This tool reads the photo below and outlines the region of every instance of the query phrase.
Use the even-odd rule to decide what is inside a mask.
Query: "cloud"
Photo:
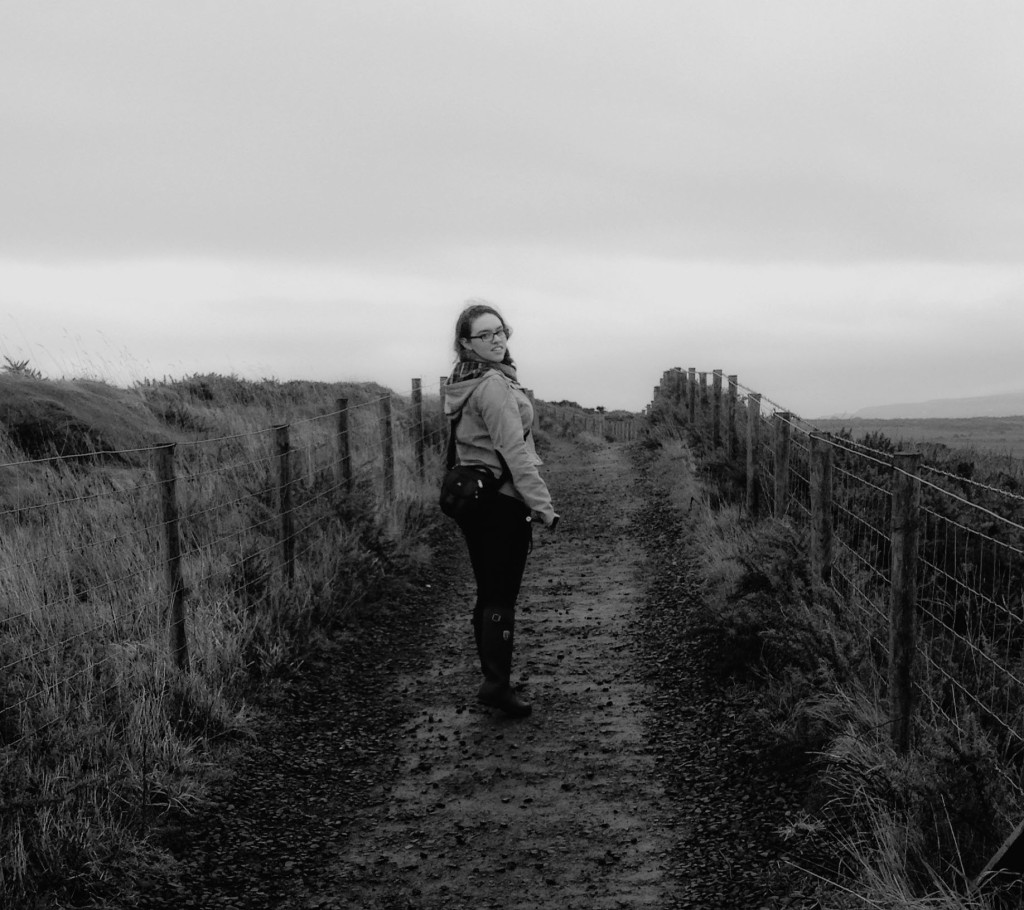
[[[408,2],[153,4],[98,0],[53,13],[41,4],[0,5],[0,169],[0,308],[0,349],[50,361],[45,370],[79,372],[98,357],[104,370],[131,375],[222,369],[281,376],[375,378],[405,390],[410,377],[445,372],[453,320],[464,297],[486,296],[507,309],[526,382],[554,397],[639,408],[664,369],[676,365],[733,371],[805,415],[986,388],[1018,374],[1013,340],[1021,335],[1024,123],[1015,106],[1024,84],[1024,7],[1000,1],[969,9],[947,0],[682,4],[673,2]]]
[[[498,250],[478,250],[462,259],[454,254],[419,270],[408,262],[400,273],[276,262],[176,260],[87,263],[57,267],[0,261],[0,353],[30,360],[47,373],[104,374],[118,381],[210,371],[285,378],[374,379],[404,392],[414,376],[430,387],[449,368],[452,327],[465,297],[484,296],[500,307],[516,330],[512,346],[526,382],[543,397],[630,408],[642,407],[663,370],[676,366],[738,373],[748,385],[806,417],[859,408],[870,404],[1011,389],[1017,376],[1018,340],[1024,333],[1024,266],[936,263],[689,263],[632,257],[569,257],[540,248],[520,249],[506,257]]]
[[[1024,236],[1024,193],[1015,175],[1024,151],[1024,126],[1012,104],[1024,78],[1018,54],[1024,11],[1000,2],[967,15],[954,3],[889,3],[553,4],[402,3],[178,4],[163,6],[100,2],[67,9],[58,19],[31,4],[8,4],[0,32],[0,80],[12,87],[0,105],[6,132],[0,164],[21,179],[4,183],[0,249],[13,254],[280,256],[359,263],[486,240],[511,245],[542,241],[568,249],[698,259],[1016,258]]]

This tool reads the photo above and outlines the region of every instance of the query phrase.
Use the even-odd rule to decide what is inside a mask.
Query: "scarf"
[[[449,384],[482,377],[490,370],[496,370],[508,376],[512,381],[517,383],[517,373],[515,365],[510,363],[497,363],[473,359],[462,359],[455,366],[447,382]]]

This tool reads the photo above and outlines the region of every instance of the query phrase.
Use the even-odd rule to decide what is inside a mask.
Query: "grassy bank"
[[[22,906],[76,903],[120,859],[147,848],[146,832],[167,808],[187,809],[202,798],[204,774],[221,746],[250,733],[251,694],[289,671],[324,630],[349,620],[353,606],[382,579],[428,557],[421,540],[431,521],[437,458],[437,408],[428,404],[426,481],[416,464],[416,434],[408,401],[394,398],[395,486],[386,496],[379,402],[387,391],[375,385],[255,382],[220,376],[199,376],[120,389],[95,382],[48,381],[31,375],[0,375],[0,904]],[[188,650],[188,666],[178,665],[169,646],[167,562],[162,489],[154,472],[154,447],[174,443]],[[294,567],[285,573],[282,557],[280,463],[275,426],[289,425]],[[350,478],[339,474],[339,399],[345,399]]]

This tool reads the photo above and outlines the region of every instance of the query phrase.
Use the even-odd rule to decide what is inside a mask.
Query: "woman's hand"
[[[548,515],[537,511],[533,511],[531,516],[532,520],[541,522],[548,531],[554,531],[561,517],[557,514]]]

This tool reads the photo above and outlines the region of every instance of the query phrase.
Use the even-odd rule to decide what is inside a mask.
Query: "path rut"
[[[580,450],[562,444],[545,471],[564,520],[555,534],[537,530],[517,613],[516,666],[525,695],[535,706],[531,718],[515,721],[473,702],[479,677],[469,618],[474,591],[467,561],[460,566],[466,580],[443,617],[438,649],[429,667],[402,680],[402,690],[416,710],[400,739],[399,772],[386,806],[367,812],[346,835],[347,847],[335,861],[349,906],[631,908],[666,906],[666,875],[676,819],[659,784],[644,735],[644,716],[629,631],[630,613],[642,595],[643,554],[630,531],[637,503],[623,446],[595,446],[580,459]]]

